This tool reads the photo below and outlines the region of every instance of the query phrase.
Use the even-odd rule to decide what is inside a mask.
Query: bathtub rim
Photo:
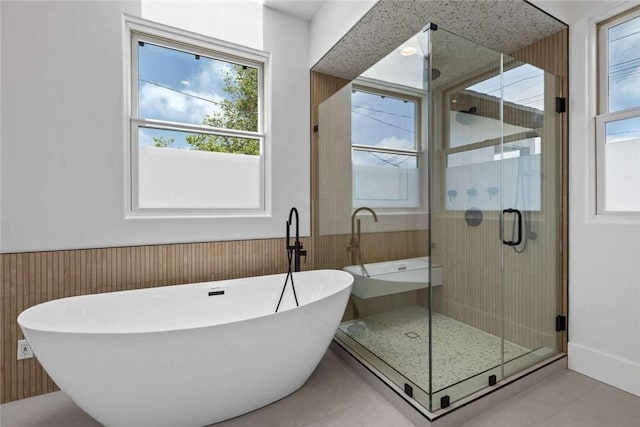
[[[346,271],[334,269],[320,269],[318,270],[307,270],[293,273],[295,274],[317,272],[330,272],[349,276],[346,284],[318,299],[302,303],[298,306],[245,318],[234,319],[216,323],[200,324],[170,328],[163,328],[140,330],[101,330],[97,329],[88,331],[59,328],[44,328],[40,325],[32,326],[25,324],[24,319],[30,311],[40,309],[44,306],[58,304],[63,300],[77,300],[108,295],[123,294],[134,292],[142,292],[160,289],[175,289],[180,287],[197,285],[202,286],[209,286],[226,282],[238,282],[251,279],[282,276],[283,284],[287,273],[280,273],[231,279],[226,279],[215,281],[199,282],[135,289],[80,295],[59,298],[34,305],[22,311],[17,317],[17,322],[20,328],[40,333],[55,334],[96,335],[103,336],[157,334],[195,330],[240,323],[252,321],[276,315],[282,315],[292,310],[302,308],[335,296],[346,291],[351,292],[355,279]]]

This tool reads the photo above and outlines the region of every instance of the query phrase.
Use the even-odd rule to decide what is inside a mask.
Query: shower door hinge
[[[494,374],[489,376],[488,381],[489,386],[493,386],[496,385],[497,381],[497,376]]]
[[[558,315],[556,318],[556,331],[565,331],[566,329],[566,317],[561,315]]]
[[[566,112],[566,98],[562,97],[556,97],[556,112],[558,113],[562,113]]]
[[[440,404],[441,410],[450,406],[450,396],[448,395],[444,395],[446,396],[442,396],[440,400],[441,406]]]
[[[413,389],[409,384],[405,383],[404,386],[404,390],[405,394],[409,396],[409,397],[413,397]]]

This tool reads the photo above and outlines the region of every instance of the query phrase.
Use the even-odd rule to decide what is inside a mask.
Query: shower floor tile
[[[429,390],[429,343],[428,308],[413,306],[341,323],[339,329],[424,390]],[[434,392],[465,380],[480,373],[500,365],[502,345],[500,338],[438,313],[432,312],[433,340],[432,379]],[[531,351],[506,340],[504,343],[505,361],[510,361]]]

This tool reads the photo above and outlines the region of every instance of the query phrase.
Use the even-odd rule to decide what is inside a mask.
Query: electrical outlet
[[[23,339],[18,341],[17,355],[17,359],[20,360],[30,358],[34,357],[33,356],[33,352],[27,340]]]

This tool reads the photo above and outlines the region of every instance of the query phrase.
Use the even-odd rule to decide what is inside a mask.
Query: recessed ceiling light
[[[403,48],[402,48],[400,52],[401,55],[406,56],[410,56],[416,53],[416,48],[411,46],[407,46]]]

